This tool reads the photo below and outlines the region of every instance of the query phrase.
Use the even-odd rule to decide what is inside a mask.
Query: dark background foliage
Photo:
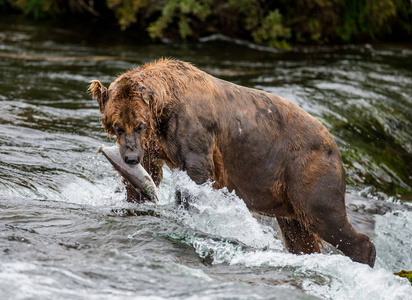
[[[354,42],[412,42],[412,0],[297,0],[293,1],[283,0],[274,1],[264,0],[110,0],[103,1],[85,0],[0,0],[0,14],[14,13],[23,15],[28,18],[41,19],[75,20],[81,22],[94,22],[108,24],[120,30],[126,30],[144,32],[153,39],[161,39],[184,40],[216,33],[257,43],[287,49],[293,44],[332,44]]]

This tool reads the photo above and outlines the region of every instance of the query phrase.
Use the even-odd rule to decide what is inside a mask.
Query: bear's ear
[[[99,81],[98,80],[94,80],[89,83],[91,83],[89,88],[88,91],[93,97],[93,99],[96,98],[99,105],[100,112],[103,113],[105,105],[108,99],[108,91],[106,87]]]
[[[138,90],[138,92],[141,96],[144,101],[147,105],[150,105],[150,103],[153,99],[153,97],[154,93],[150,90],[145,87],[140,87]]]

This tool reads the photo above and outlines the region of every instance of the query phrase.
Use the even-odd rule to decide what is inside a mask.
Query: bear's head
[[[97,100],[102,118],[102,123],[106,131],[110,137],[116,135],[117,142],[120,146],[120,153],[125,162],[131,164],[136,164],[140,163],[143,157],[145,149],[149,148],[149,142],[156,126],[151,109],[151,102],[153,99],[153,92],[147,88],[133,82],[127,78],[120,77],[112,83],[108,89],[98,80],[93,80],[89,88],[89,93]]]

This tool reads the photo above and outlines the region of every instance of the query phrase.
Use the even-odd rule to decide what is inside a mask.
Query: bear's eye
[[[134,128],[135,132],[141,132],[143,130],[144,126],[144,124],[143,123],[139,123],[135,129]]]
[[[124,134],[125,132],[125,131],[121,126],[116,124],[114,127],[114,130],[118,136],[120,136]]]

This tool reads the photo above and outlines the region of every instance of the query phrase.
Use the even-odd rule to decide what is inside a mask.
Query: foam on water
[[[228,263],[233,264],[244,264],[247,266],[253,267],[265,265],[280,269],[284,268],[293,269],[296,276],[301,277],[301,288],[310,294],[326,299],[407,299],[412,291],[412,288],[407,280],[393,275],[391,272],[379,267],[372,269],[365,265],[353,262],[347,257],[339,255],[311,254],[313,255],[295,255],[287,253],[279,253],[269,251],[265,252],[259,252],[238,254]]]
[[[117,288],[116,283],[108,284],[93,280],[81,273],[79,275],[74,272],[62,268],[26,262],[0,262],[0,293],[4,299],[106,299],[136,299],[134,300],[145,299],[153,300],[169,298],[152,295],[148,293],[156,294],[156,291],[150,292],[145,290],[139,291]],[[169,264],[165,269],[173,275],[210,281],[211,279],[201,271],[197,270],[193,270],[187,267],[175,264]],[[156,282],[156,275],[152,274],[146,276],[148,281]],[[71,288],[74,284],[78,287],[75,289]],[[104,278],[104,274],[100,274],[101,278]],[[3,287],[7,287],[7,289],[2,290]],[[90,267],[93,271],[94,266]],[[104,270],[100,270],[96,272],[101,272]],[[93,293],[89,292],[93,289]],[[64,282],[67,284],[60,284]]]
[[[0,190],[0,196],[5,197],[21,197],[31,199],[35,199],[59,201],[70,203],[95,206],[108,205],[115,205],[123,203],[126,195],[124,187],[121,183],[121,177],[113,171],[110,165],[101,159],[94,159],[90,157],[89,159],[84,161],[84,173],[81,177],[80,174],[59,173],[49,175],[50,180],[36,180],[38,176],[26,179],[25,186],[21,183],[7,185],[5,188]]]
[[[62,201],[78,204],[95,206],[112,205],[120,205],[125,202],[126,194],[124,187],[121,186],[120,179],[113,177],[109,177],[93,182],[93,183],[85,179],[77,178],[66,185],[62,188],[62,191],[59,197]]]
[[[197,185],[189,178],[185,172],[175,171],[173,175],[173,181],[177,190],[184,194],[190,205],[187,211],[179,211],[178,216],[186,226],[213,235],[237,240],[250,247],[245,247],[224,239],[220,240],[194,236],[187,238],[185,242],[192,245],[201,258],[210,257],[213,264],[227,263],[231,265],[243,265],[249,267],[260,267],[265,266],[279,270],[285,269],[292,270],[298,279],[298,286],[309,294],[325,299],[407,299],[412,292],[412,287],[406,279],[393,275],[393,271],[411,268],[411,258],[410,254],[412,235],[410,225],[412,221],[412,214],[408,212],[392,212],[385,215],[376,217],[377,221],[374,240],[378,253],[376,267],[373,269],[366,265],[353,262],[347,257],[340,255],[317,254],[307,255],[295,255],[285,252],[280,241],[273,237],[273,232],[255,220],[242,201],[233,193],[229,193],[226,189],[218,190],[213,190],[211,184]],[[391,245],[398,245],[399,248],[391,249]]]
[[[412,211],[391,211],[393,212],[388,212],[384,215],[375,215],[376,222],[375,229],[376,235],[373,239],[378,253],[377,262],[377,266],[384,268],[393,272],[398,272],[401,270],[412,270]]]

